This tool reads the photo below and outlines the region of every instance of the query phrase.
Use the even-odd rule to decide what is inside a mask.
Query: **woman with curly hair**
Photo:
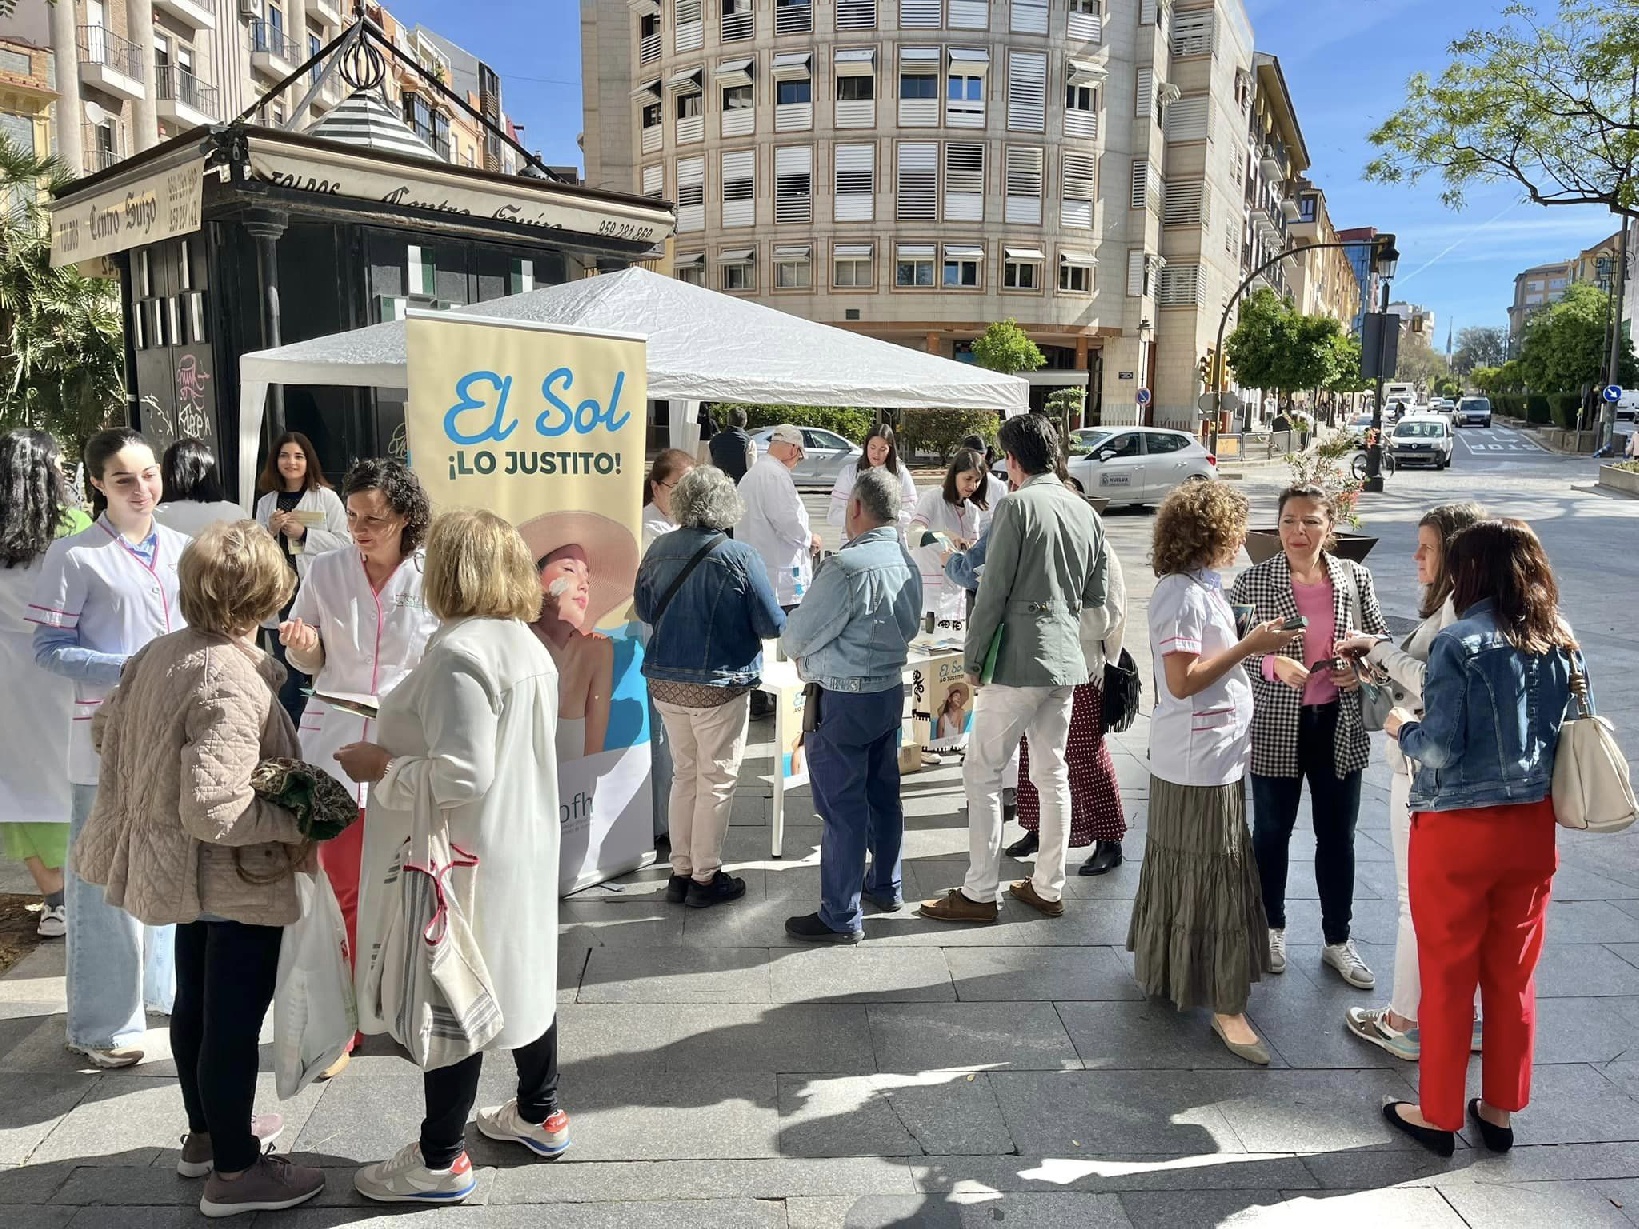
[[[341,748],[373,738],[373,720],[323,701],[320,696],[367,698],[379,703],[419,662],[438,621],[423,600],[424,542],[431,519],[430,501],[415,474],[400,460],[379,458],[356,461],[345,477],[342,489],[353,545],[314,557],[279,636],[292,666],[314,678],[314,696],[305,709],[300,729],[303,759],[323,769],[334,763]],[[321,859],[343,912],[351,944],[356,935],[359,868],[365,828],[361,821],[322,848]],[[367,804],[367,784],[354,785],[361,816]]]
[[[1246,498],[1225,484],[1201,481],[1176,488],[1161,505],[1154,526],[1153,567],[1159,579],[1149,607],[1156,701],[1151,723],[1149,836],[1127,941],[1137,978],[1147,993],[1170,999],[1180,1011],[1209,1006],[1213,1030],[1233,1054],[1255,1064],[1268,1065],[1270,1055],[1245,1016],[1251,985],[1268,969],[1268,935],[1261,902],[1258,868],[1246,819],[1244,779],[1250,752],[1252,690],[1241,663],[1250,656],[1275,652],[1301,632],[1281,630],[1282,619],[1272,619],[1241,635],[1217,570],[1232,563],[1245,538],[1248,513]]]

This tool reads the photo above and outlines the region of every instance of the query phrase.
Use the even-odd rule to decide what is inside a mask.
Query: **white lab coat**
[[[788,469],[772,456],[763,456],[740,481],[737,488],[747,509],[735,532],[736,539],[754,548],[762,559],[778,603],[784,607],[798,604],[812,580],[811,529],[808,514]]]
[[[451,842],[476,855],[477,867],[451,873],[450,889],[463,909],[487,969],[504,1024],[489,1050],[515,1049],[534,1041],[550,1027],[555,1016],[560,822],[554,745],[559,677],[549,652],[527,626],[514,620],[459,619],[441,628],[427,644],[425,657],[382,705],[376,739],[393,757],[381,782],[372,790],[365,830],[358,923],[359,977],[364,979],[379,928],[386,871],[394,855],[409,833],[418,807],[447,824]],[[370,1015],[360,994],[362,1031],[386,1032],[384,1022]]]
[[[158,522],[193,538],[213,524],[248,519],[242,507],[230,501],[205,502],[190,500],[161,503],[154,510],[154,517]]]
[[[646,553],[649,547],[657,538],[673,531],[678,526],[653,503],[647,503],[641,509],[641,533],[642,549]]]
[[[420,661],[437,622],[423,599],[424,553],[419,550],[404,560],[378,593],[372,590],[359,552],[351,546],[314,557],[289,616],[319,630],[324,660],[318,671],[307,671],[302,653],[286,650],[295,668],[314,674],[313,691],[387,697]],[[328,771],[333,770],[335,752],[349,743],[374,740],[370,719],[329,707],[314,694],[305,709],[299,731],[304,760]],[[367,803],[367,786],[352,784],[361,808]]]
[[[941,548],[937,546],[921,546],[919,542],[924,528],[943,534],[948,538],[965,540],[970,545],[977,542],[989,520],[989,514],[970,501],[966,501],[958,508],[946,502],[942,486],[922,492],[910,521],[908,532],[911,554],[918,566],[923,586],[923,614],[934,613],[941,623],[951,621],[966,622],[966,593],[960,586],[947,579],[940,557]]]
[[[132,656],[155,638],[187,626],[179,607],[178,561],[191,538],[156,521],[157,547],[152,567],[142,561],[103,516],[82,533],[56,540],[47,552],[25,617],[30,623],[76,631],[79,645],[98,652]],[[69,739],[69,780],[75,785],[97,785],[100,762],[91,738],[91,720],[111,689],[75,680]],[[13,709],[12,722],[24,713]]]
[[[74,686],[66,679],[49,674],[36,665],[32,645],[33,625],[26,620],[26,611],[43,570],[43,554],[27,565],[0,569],[0,684],[7,701],[0,709],[0,823],[68,822],[70,816],[69,735]]]
[[[827,520],[832,526],[845,527],[846,511],[858,473],[857,465],[847,465],[840,470],[831,492]],[[918,492],[908,467],[901,463],[898,472],[902,490],[901,511],[898,520],[902,529],[908,524],[917,504]]]
[[[348,528],[345,507],[335,491],[326,487],[315,487],[303,493],[295,507],[296,511],[323,513],[323,524],[309,526],[303,536],[296,542],[294,556],[299,580],[304,580],[314,559],[319,556],[351,545],[351,535]],[[277,506],[277,492],[268,492],[260,497],[255,507],[255,519],[266,528]]]

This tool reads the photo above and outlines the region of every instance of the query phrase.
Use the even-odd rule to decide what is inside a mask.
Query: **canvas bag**
[[[342,1057],[357,1031],[358,1017],[345,923],[328,878],[321,870],[315,874],[297,873],[295,879],[302,915],[297,922],[283,929],[273,1005],[273,1056],[277,1096],[289,1100]]]
[[[441,812],[424,797],[418,797],[412,831],[394,858],[385,878],[375,946],[364,984],[365,1003],[423,1071],[446,1067],[478,1053],[501,1032],[504,1022],[485,963],[469,927],[463,902],[470,903],[476,856],[451,842]]]
[[[1597,715],[1579,654],[1572,656],[1571,701],[1559,733],[1551,791],[1557,822],[1568,828],[1598,832],[1619,832],[1633,825],[1639,806],[1632,787],[1627,760],[1618,745],[1611,724]]]
[[[1362,723],[1367,732],[1379,732],[1384,729],[1388,715],[1405,697],[1394,684],[1387,671],[1377,669],[1358,657],[1351,663],[1359,686],[1357,692],[1361,708]],[[1349,580],[1351,616],[1353,624],[1350,632],[1358,632],[1364,629],[1363,607],[1358,582],[1351,567],[1348,571]]]

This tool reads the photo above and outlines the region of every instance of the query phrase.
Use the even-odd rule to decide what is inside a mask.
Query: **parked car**
[[[1492,425],[1492,405],[1487,397],[1464,397],[1458,403],[1455,413],[1455,421],[1458,426],[1475,424],[1488,428]]]
[[[1191,435],[1174,429],[1150,427],[1090,428],[1078,433],[1089,448],[1088,455],[1070,457],[1067,468],[1088,496],[1108,498],[1112,504],[1141,505],[1158,503],[1174,488],[1188,481],[1211,480],[1217,477],[1216,458]]]
[[[1452,427],[1447,419],[1438,415],[1425,413],[1421,415],[1408,415],[1396,424],[1388,439],[1388,448],[1397,465],[1416,464],[1428,464],[1441,470],[1450,467],[1454,450],[1454,439]]]
[[[846,466],[857,464],[862,454],[862,449],[836,433],[824,429],[802,426],[805,455],[792,471],[793,480],[798,487],[831,489],[839,472]],[[753,434],[752,438],[757,445],[759,458],[766,451],[773,428],[769,427]]]

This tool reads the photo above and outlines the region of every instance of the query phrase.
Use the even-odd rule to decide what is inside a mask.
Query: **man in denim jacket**
[[[845,512],[849,542],[820,568],[804,601],[789,617],[780,644],[797,663],[801,678],[818,685],[819,723],[805,737],[812,795],[823,822],[821,853],[821,904],[819,912],[786,920],[786,933],[809,942],[857,943],[862,936],[861,894],[885,911],[902,905],[900,863],[903,829],[897,749],[903,710],[903,672],[923,604],[919,571],[903,547],[897,526],[902,494],[897,476],[880,467],[860,473]],[[867,852],[871,860],[869,882],[865,881]]]

